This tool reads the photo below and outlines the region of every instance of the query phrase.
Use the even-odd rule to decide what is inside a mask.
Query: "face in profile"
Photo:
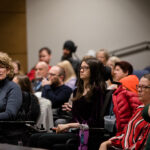
[[[90,69],[88,64],[84,61],[83,61],[80,67],[80,78],[83,80],[89,80],[90,76]]]
[[[96,56],[97,59],[101,61],[105,66],[107,61],[107,60],[105,56],[105,53],[103,52],[98,52]]]
[[[124,73],[126,72],[122,72],[124,71],[119,67],[121,66],[116,66],[114,70],[114,80],[117,81],[118,81],[124,77],[126,77],[128,74],[128,72]]]
[[[42,50],[39,55],[39,61],[43,61],[47,63],[48,65],[51,59],[51,55],[48,54],[46,50]]]
[[[47,64],[44,63],[46,62],[41,62],[37,64],[36,67],[36,72],[35,73],[36,79],[45,78],[47,77],[48,72],[48,68]]]
[[[142,77],[140,80],[139,85],[137,87],[138,92],[139,100],[145,104],[148,104],[150,100],[150,81],[146,78]]]
[[[70,50],[66,49],[63,49],[63,57],[62,55],[63,59],[65,59],[70,58],[71,54]]]
[[[9,71],[5,66],[1,65],[0,66],[0,80],[4,80],[7,76],[7,75],[9,72]]]

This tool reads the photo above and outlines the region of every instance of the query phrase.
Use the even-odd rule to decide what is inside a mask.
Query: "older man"
[[[33,88],[34,92],[37,92],[42,90],[42,81],[45,77],[46,79],[48,75],[49,68],[47,63],[43,61],[39,61],[41,62],[38,62],[35,68],[35,78],[32,82],[33,84]]]
[[[52,104],[52,108],[57,108],[61,107],[61,105],[68,101],[70,96],[72,92],[71,88],[67,87],[69,86],[64,85],[64,81],[65,73],[64,69],[58,66],[54,66],[50,69],[49,74],[49,76],[47,80],[46,78],[42,80],[42,87],[43,85],[42,93],[42,97],[44,97],[50,100],[51,100]]]

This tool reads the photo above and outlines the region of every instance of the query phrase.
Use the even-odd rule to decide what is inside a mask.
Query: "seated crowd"
[[[115,56],[110,56],[106,49],[101,49],[97,52],[95,57],[91,56],[85,56],[81,61],[73,58],[73,55],[76,51],[77,47],[73,41],[66,41],[63,46],[63,55],[60,62],[53,66],[50,66],[50,63],[52,52],[48,47],[44,47],[39,50],[39,60],[29,73],[25,74],[21,69],[21,66],[18,60],[13,61],[6,53],[0,51],[0,131],[7,130],[7,133],[11,135],[12,132],[12,128],[8,129],[10,125],[6,126],[1,125],[5,120],[9,125],[9,121],[21,122],[34,121],[30,128],[27,125],[25,131],[30,130],[29,134],[25,136],[22,130],[22,137],[26,139],[22,141],[24,146],[40,148],[44,148],[52,150],[64,149],[85,150],[125,149],[134,150],[146,150],[149,148],[150,134],[150,72],[148,70],[139,77],[131,64]],[[0,136],[0,143],[16,144],[16,142],[12,142],[10,137],[2,136],[2,139]],[[106,118],[108,116],[109,120],[114,119],[113,123],[106,127]],[[19,131],[18,126],[13,128],[14,131]],[[111,127],[113,130],[109,131]]]

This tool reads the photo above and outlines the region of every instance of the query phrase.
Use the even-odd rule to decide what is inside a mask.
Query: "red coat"
[[[116,122],[117,132],[121,132],[124,128],[127,123],[128,125],[128,122],[129,120],[136,110],[137,106],[141,105],[142,103],[139,101],[138,96],[137,94],[127,90],[122,87],[122,85],[120,85],[113,94],[113,102],[114,106],[113,110],[115,114],[116,118]]]

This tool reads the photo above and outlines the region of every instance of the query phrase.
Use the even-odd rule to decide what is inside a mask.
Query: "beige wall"
[[[78,47],[77,54],[81,58],[86,54],[89,49],[93,49],[97,50],[101,48],[106,48],[111,51],[111,50],[120,48],[143,41],[150,41],[150,0],[27,0],[27,41],[28,56],[29,70],[38,60],[38,51],[41,47],[46,46],[50,47],[53,51],[53,55],[51,64],[56,64],[60,59],[62,52],[62,46],[65,40],[71,39],[76,43]],[[137,66],[134,68],[138,68],[140,62],[137,62]]]
[[[26,18],[25,9],[25,0],[0,0],[0,51],[2,51],[8,53],[12,58],[12,59],[16,60],[16,59],[20,61],[22,66],[23,71],[26,72],[27,70],[27,61],[26,42]]]

